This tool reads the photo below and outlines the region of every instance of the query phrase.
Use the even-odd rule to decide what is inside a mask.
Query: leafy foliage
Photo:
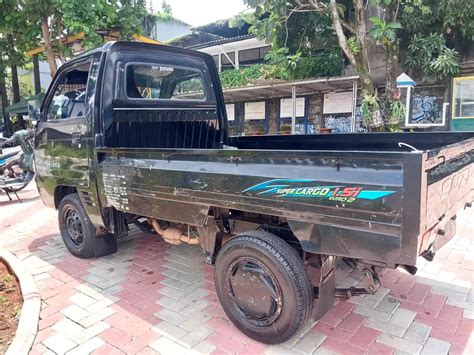
[[[21,0],[25,2],[22,11],[24,16],[32,22],[38,24],[42,18],[47,18],[51,37],[53,40],[59,38],[84,32],[85,35],[83,44],[86,49],[97,45],[101,41],[101,37],[96,31],[100,29],[116,29],[119,33],[120,39],[130,39],[136,33],[141,33],[142,23],[143,19],[146,14],[146,0],[115,0],[111,1],[105,0]],[[61,57],[69,54],[66,46],[53,42],[55,55]],[[36,42],[30,43],[30,47],[40,44],[37,38]]]
[[[443,79],[459,73],[462,54],[472,46],[472,36],[474,36],[474,3],[470,0],[404,0],[400,18],[403,29],[401,36],[403,47],[406,53],[404,64],[408,67],[416,70],[425,77]]]
[[[412,33],[424,34],[436,31],[451,39],[464,37],[470,39],[474,32],[474,3],[470,0],[402,0],[403,7],[400,16],[402,26],[408,31]]]
[[[339,47],[332,47],[322,51],[316,55],[309,57],[301,57],[296,61],[294,66],[290,67],[290,71],[288,75],[290,79],[303,79],[313,77],[324,77],[337,76],[341,75],[342,67],[342,55]]]
[[[395,126],[399,124],[400,124],[400,122],[405,116],[406,111],[405,110],[405,105],[399,100],[395,100],[391,102],[390,107],[390,116],[388,124],[391,126]]]
[[[396,30],[401,29],[401,24],[397,22],[387,22],[375,17],[369,18],[373,25],[373,27],[370,31],[370,35],[373,40],[378,44],[385,45],[395,42],[397,39],[397,35]]]
[[[455,49],[448,48],[446,44],[446,40],[442,34],[432,33],[427,36],[415,35],[408,46],[405,64],[410,67],[421,70],[422,73],[428,76],[442,79],[459,73],[460,55]]]
[[[354,55],[358,55],[361,51],[362,50],[362,46],[359,40],[354,36],[352,36],[348,38],[348,45],[350,50]]]
[[[172,9],[171,5],[168,4],[166,0],[163,0],[161,10],[157,11],[153,14],[149,14],[148,17],[153,18],[153,22],[154,21],[158,20],[162,22],[166,22],[179,21],[173,15]]]
[[[362,123],[367,127],[377,127],[381,125],[379,123],[381,119],[376,115],[380,115],[380,108],[379,99],[376,94],[368,93],[370,92],[362,91],[362,102],[360,106],[360,110],[362,114]]]
[[[19,66],[25,64],[27,60],[24,53],[39,34],[39,29],[26,18],[25,14],[20,7],[25,5],[22,1],[14,0],[0,0],[0,13],[5,14],[0,24],[0,67],[5,66],[9,66],[13,64]],[[12,41],[8,41],[9,36],[11,37]]]
[[[287,79],[287,75],[285,71],[281,69],[282,68],[275,64],[257,64],[241,69],[226,70],[220,73],[221,85],[225,88],[246,86],[254,83],[259,80],[276,79]]]
[[[459,67],[460,59],[460,55],[455,49],[445,48],[435,60],[430,63],[430,68],[439,78],[444,78],[456,75],[460,72],[460,65]]]
[[[342,59],[339,47],[332,47],[312,57],[300,57],[302,55],[286,56],[281,53],[270,52],[268,56],[271,64],[258,64],[237,70],[225,70],[220,75],[222,85],[224,88],[233,87],[246,86],[254,83],[259,80],[278,79],[288,80],[301,79],[305,79],[311,77],[321,77],[336,76],[341,74],[342,64]],[[281,49],[280,52],[285,52]]]
[[[340,74],[342,59],[340,50],[332,48],[322,50],[330,45],[333,40],[333,32],[331,26],[331,20],[328,16],[317,11],[298,11],[299,1],[292,0],[288,1],[282,0],[246,0],[247,4],[255,9],[255,13],[247,13],[233,20],[237,26],[244,21],[251,24],[249,31],[272,45],[272,50],[268,53],[267,58],[271,63],[282,67],[287,73],[287,78],[303,78],[336,75]]]

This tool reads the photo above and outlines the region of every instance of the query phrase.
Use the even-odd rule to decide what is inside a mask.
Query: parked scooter
[[[33,130],[26,129],[18,131],[11,137],[0,142],[0,190],[4,190],[11,202],[12,199],[9,193],[14,193],[18,200],[19,199],[17,192],[25,188],[34,177],[33,160],[33,156],[34,150],[32,142],[34,134]],[[4,154],[2,148],[8,146],[14,145],[15,144],[19,144],[20,148],[8,148],[9,151]]]

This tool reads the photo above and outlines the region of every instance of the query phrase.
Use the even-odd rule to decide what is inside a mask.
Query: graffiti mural
[[[424,96],[420,95],[414,95],[412,103],[411,123],[424,124],[430,125],[431,124],[442,124],[442,113],[443,99],[440,97],[428,95]]]
[[[355,127],[356,133],[368,132],[368,129],[363,125],[362,118],[361,106],[359,104],[357,107],[356,105],[355,118],[356,122]]]
[[[313,134],[317,133],[315,125],[310,123],[306,124],[302,123],[303,124],[296,124],[295,127],[295,134]]]
[[[350,114],[336,114],[334,115],[328,115],[324,117],[324,127],[331,128],[333,133],[351,133],[352,118]],[[362,126],[362,119],[361,115],[360,106],[357,105],[355,115],[355,132],[364,132],[368,131]]]
[[[329,115],[324,118],[325,120],[325,128],[331,128],[333,133],[350,133],[351,131],[351,116],[339,115]]]

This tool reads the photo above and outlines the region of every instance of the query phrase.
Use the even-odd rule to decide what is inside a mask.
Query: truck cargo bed
[[[345,135],[345,140],[335,136],[249,137],[233,139],[233,143],[246,149],[149,149],[107,148],[99,149],[100,168],[106,200],[117,209],[137,214],[194,225],[203,225],[212,207],[284,217],[305,249],[310,252],[414,265],[422,247],[428,247],[437,236],[428,237],[427,232],[440,222],[445,223],[450,220],[461,205],[472,200],[474,168],[473,163],[474,139],[467,139],[470,134],[436,134],[434,140],[428,141],[428,134],[402,135],[393,134]],[[354,145],[364,146],[365,138],[374,140],[375,147],[393,147],[387,151],[355,151]],[[404,138],[412,144],[433,148],[425,151],[408,151],[395,145]],[[436,193],[446,181],[460,175],[463,183],[454,183],[449,187],[452,195]],[[279,140],[289,143],[276,148]],[[439,178],[430,178],[437,169]],[[122,187],[122,194],[116,191],[117,184]],[[305,146],[305,150],[289,149],[297,147]],[[335,146],[348,149],[328,149]]]
[[[407,145],[411,146],[419,150],[425,150],[434,149],[457,143],[473,137],[473,132],[418,132],[416,133],[374,133],[354,134],[282,135],[255,136],[235,137],[230,137],[230,145],[234,146],[240,149],[268,149],[301,150],[327,150],[372,151],[394,151],[399,152],[412,150]],[[398,143],[405,143],[401,148]]]

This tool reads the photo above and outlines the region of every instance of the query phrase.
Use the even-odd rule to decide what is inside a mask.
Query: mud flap
[[[313,320],[317,320],[324,316],[333,306],[335,297],[336,286],[335,279],[335,268],[336,256],[321,256],[322,260],[320,275],[320,280],[319,287],[315,287],[314,290],[315,299],[313,303],[313,308],[311,316]]]
[[[97,236],[94,240],[94,257],[99,257],[108,255],[117,252],[117,240],[115,236],[113,234],[107,233],[107,234],[99,236]]]

